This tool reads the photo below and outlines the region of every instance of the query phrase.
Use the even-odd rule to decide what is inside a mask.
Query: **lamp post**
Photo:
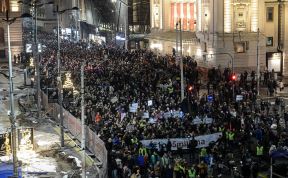
[[[38,42],[37,33],[38,35],[37,28],[37,16],[38,8],[43,7],[41,6],[46,5],[53,4],[53,2],[41,3],[36,3],[39,1],[35,1],[32,3],[26,3],[22,1],[18,1],[19,4],[27,5],[28,6],[33,7],[34,11],[34,21],[35,19],[34,26],[34,46],[33,50],[34,50],[33,54],[34,58],[34,62],[36,65],[36,70],[35,74],[36,80],[37,81],[36,84],[37,90],[36,88],[37,104],[37,118],[40,119],[41,104],[41,100],[40,91],[41,90],[40,85],[40,76],[39,63],[40,59],[38,46]]]
[[[61,147],[64,147],[64,126],[63,109],[63,105],[62,107],[63,102],[62,83],[61,75],[61,71],[60,50],[60,42],[61,44],[60,37],[60,30],[59,32],[60,24],[60,20],[59,15],[65,13],[66,11],[75,10],[80,10],[78,9],[80,8],[76,7],[65,9],[60,11],[59,8],[58,4],[56,8],[57,20],[57,41],[58,45],[57,54],[57,63],[58,75],[57,79],[58,83],[58,100],[60,108],[60,141]]]
[[[84,86],[84,63],[82,63],[81,68],[81,120],[82,136],[81,140],[82,158],[82,177],[85,178],[86,178],[86,157],[85,152],[86,144],[85,146],[86,140],[85,123],[85,100],[84,91],[85,93]]]
[[[77,37],[76,35],[76,40],[78,43],[81,38],[81,35],[80,30],[81,32],[80,23],[80,17],[81,19],[80,15],[80,11],[77,12],[76,28],[76,33]],[[80,7],[80,5],[79,0],[77,0],[77,5],[75,6]]]
[[[257,32],[257,50],[256,48],[257,57],[256,64],[257,62],[256,66],[257,64],[256,68],[257,66],[257,93],[258,97],[260,94],[260,68],[259,53],[259,39],[260,31],[258,27]]]
[[[114,36],[113,34],[114,37],[114,41],[116,46],[116,41],[117,29],[117,25],[116,20],[117,22],[116,18],[117,20],[117,11],[116,13],[117,7],[117,0],[111,0],[112,4],[113,2],[114,8],[114,26],[113,30]]]
[[[116,3],[119,1],[119,11],[118,13],[117,24],[116,23],[115,21],[115,43],[116,45],[116,35],[118,34],[116,34],[118,30],[119,22],[120,17],[121,9],[122,4],[126,6],[128,12],[128,8],[130,7],[127,2],[122,1],[124,0],[112,0],[112,4],[113,2],[115,5],[115,20],[116,22]],[[124,21],[125,29],[124,27],[125,33],[124,33],[125,35],[125,49],[128,50],[129,40],[129,28],[128,15],[124,15],[125,17]]]
[[[176,44],[177,56],[179,56],[180,60],[180,67],[181,83],[181,101],[183,101],[185,96],[184,93],[184,74],[183,65],[182,48],[182,33],[181,18],[176,24]],[[180,50],[180,52],[178,49],[178,32],[179,34]],[[178,27],[179,25],[179,29],[178,31]],[[179,53],[177,52],[179,51]]]
[[[11,52],[11,48],[10,29],[10,25],[15,22],[18,18],[29,18],[32,16],[31,15],[26,13],[21,15],[22,16],[18,17],[9,18],[9,12],[10,11],[6,10],[6,18],[1,20],[7,23],[7,27],[8,45],[8,51],[9,71],[9,83],[10,111],[10,118],[11,126],[12,142],[12,146],[13,166],[13,175],[14,177],[18,177],[18,167],[17,150],[16,145],[17,147],[16,138],[16,120],[14,102],[14,98],[13,79],[13,70]]]

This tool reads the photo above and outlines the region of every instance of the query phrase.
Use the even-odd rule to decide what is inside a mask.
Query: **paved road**
[[[7,114],[10,109],[9,94],[8,96],[9,86],[9,81],[4,75],[0,74],[0,133],[1,133],[7,130],[7,128],[10,128],[10,122],[9,118]],[[16,77],[13,79],[13,83],[15,92],[14,102],[15,108],[15,112],[17,116],[20,112],[18,107],[18,103],[17,101],[18,99],[24,91],[19,90],[17,87],[19,87],[23,85],[23,80],[24,76],[20,69],[19,68],[15,68],[15,70],[12,74]],[[7,74],[8,74],[8,70],[1,70],[2,73]],[[6,93],[5,91],[6,89]]]

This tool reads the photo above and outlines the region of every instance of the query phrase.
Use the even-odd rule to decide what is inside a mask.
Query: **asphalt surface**
[[[6,131],[9,127],[10,129],[10,122],[8,114],[8,111],[10,111],[9,97],[8,92],[9,94],[9,81],[7,77],[6,79],[6,74],[8,77],[8,71],[5,67],[5,69],[0,68],[1,73],[0,74],[0,132]],[[20,112],[18,106],[18,98],[22,96],[24,92],[19,90],[18,87],[23,86],[23,82],[24,76],[22,71],[18,68],[14,68],[16,69],[13,74],[16,77],[14,78],[13,79],[14,91],[19,94],[14,94],[14,100],[15,112],[16,116],[20,114]],[[3,66],[2,64],[1,68]]]

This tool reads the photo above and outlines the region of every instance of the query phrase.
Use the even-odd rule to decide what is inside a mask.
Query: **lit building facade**
[[[151,27],[153,28],[166,29],[174,30],[176,24],[179,19],[182,19],[183,29],[185,31],[194,31],[195,26],[196,8],[196,4],[194,0],[179,1],[175,0],[161,1],[163,0],[153,0],[151,3],[152,12],[151,17]]]
[[[56,0],[54,4],[59,6],[59,10],[61,10],[69,8],[78,7],[79,9],[80,10],[67,11],[64,13],[60,15],[60,25],[62,29],[62,34],[72,39],[93,39],[96,33],[96,30],[98,21],[95,9],[94,1],[92,0]],[[56,27],[57,23],[53,25]]]
[[[273,1],[275,0],[265,0],[265,3],[261,3],[261,9],[263,9],[258,16],[262,17],[262,21],[261,26],[263,30],[263,34],[265,35],[265,42],[267,54],[266,57],[266,64],[269,70],[273,69],[278,72],[283,72],[284,76],[288,76],[288,44],[286,44],[288,41],[288,35],[284,34],[288,32],[288,26],[287,22],[288,16],[288,0]],[[286,24],[285,22],[286,19]]]
[[[150,0],[151,22],[151,33],[148,37],[151,48],[164,53],[171,53],[173,48],[175,48],[176,35],[175,30],[177,21],[181,20],[183,35],[183,54],[193,56],[201,64],[209,66],[219,66],[226,67],[233,58],[236,71],[251,70],[256,70],[257,62],[257,56],[262,70],[266,68],[288,75],[288,63],[286,66],[288,46],[284,43],[288,41],[288,36],[284,34],[288,28],[288,24],[284,22],[288,15],[288,2],[285,0],[280,1],[270,0]],[[231,57],[225,53],[231,54]],[[257,32],[259,28],[259,36]]]
[[[150,0],[150,12],[151,32],[148,36],[150,47],[160,52],[165,53],[171,53],[173,48],[176,48],[175,40],[176,36],[175,30],[177,21],[181,20],[182,27],[183,31],[183,55],[191,55],[198,54],[198,59],[201,52],[201,44],[200,46],[197,37],[196,39],[197,24],[197,4],[195,0]]]
[[[10,32],[12,58],[15,55],[19,54],[22,50],[22,29],[21,20],[17,19],[14,23],[10,25]],[[6,9],[7,11],[8,9],[10,18],[14,17],[18,17],[22,14],[20,12],[20,8],[17,0],[4,0],[0,2],[0,18],[5,20],[6,16]],[[3,22],[4,23],[0,23],[0,60],[3,61],[8,61],[8,39],[7,28],[7,24]]]

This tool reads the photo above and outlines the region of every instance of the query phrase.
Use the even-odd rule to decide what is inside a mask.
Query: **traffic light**
[[[191,92],[192,92],[193,88],[194,87],[190,85],[189,87],[188,85],[188,91]]]
[[[237,78],[235,74],[232,74],[231,79],[232,81],[236,81]]]

